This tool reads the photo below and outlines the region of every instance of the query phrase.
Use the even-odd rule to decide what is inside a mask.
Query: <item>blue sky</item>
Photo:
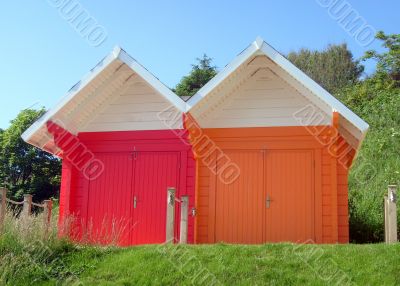
[[[327,8],[321,7],[319,3],[327,3],[331,0],[277,1],[238,1],[234,0],[202,1],[182,0],[176,1],[92,1],[76,0],[107,32],[107,38],[101,45],[94,47],[71,26],[61,15],[58,8],[50,5],[64,0],[14,1],[2,2],[0,13],[0,67],[1,71],[0,84],[1,103],[0,128],[6,128],[19,111],[31,106],[51,108],[67,91],[73,85],[118,44],[170,87],[174,86],[182,76],[188,73],[196,58],[207,52],[218,67],[223,67],[259,35],[283,54],[304,47],[315,49],[322,49],[329,43],[347,42],[355,57],[360,57],[367,49],[379,49],[379,43],[375,42],[364,48],[330,16]],[[367,1],[357,0],[346,0],[375,30],[383,30],[388,33],[399,33],[400,19],[400,1],[396,0]],[[372,63],[368,67],[367,71],[371,73]]]

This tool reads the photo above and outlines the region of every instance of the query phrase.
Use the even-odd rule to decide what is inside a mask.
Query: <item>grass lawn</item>
[[[45,285],[55,285],[57,280],[70,280],[69,285],[76,285],[77,280],[86,285],[400,285],[400,244],[387,246],[383,244],[367,245],[315,245],[271,244],[254,246],[216,244],[216,245],[182,246],[144,246],[120,249],[116,248],[82,247],[69,246],[45,262],[40,264],[37,271],[31,271],[29,275],[24,275],[23,270],[5,282],[10,285],[26,285],[30,283]]]

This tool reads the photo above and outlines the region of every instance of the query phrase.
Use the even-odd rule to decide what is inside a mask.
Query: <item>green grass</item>
[[[211,246],[150,246],[127,249],[110,254],[105,257],[91,270],[83,273],[81,277],[83,282],[92,285],[146,285],[150,284],[165,285],[182,285],[201,284],[203,277],[205,286],[213,282],[224,285],[260,285],[264,284],[283,285],[297,285],[301,284],[318,285],[334,284],[348,282],[352,282],[359,285],[396,285],[400,284],[400,245],[391,246],[381,245],[337,245],[333,246],[278,244],[274,244],[258,246],[244,246],[219,244]]]
[[[24,218],[16,218],[12,212],[7,212],[4,229],[0,234],[0,285],[135,285],[400,285],[400,244],[390,245],[381,244],[317,245],[305,244],[229,245],[225,244],[205,245],[154,245],[125,248],[86,246],[78,245],[57,237],[57,216],[53,217],[50,231],[45,238],[41,215]]]
[[[55,285],[61,281],[70,281],[69,285],[77,285],[78,281],[85,285],[267,285],[400,285],[400,244],[392,245],[377,244],[355,245],[316,245],[270,244],[257,246],[229,245],[224,244],[191,246],[162,245],[144,246],[120,249],[116,248],[84,247],[74,246],[66,242],[63,247],[59,247],[56,254],[46,260],[41,260],[35,271],[22,271],[18,271],[3,283],[7,285],[27,285],[33,283],[39,285]]]

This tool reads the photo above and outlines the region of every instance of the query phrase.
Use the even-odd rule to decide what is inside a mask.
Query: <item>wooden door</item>
[[[88,181],[88,196],[87,200],[86,229],[83,234],[87,239],[93,243],[108,244],[113,243],[117,243],[121,245],[129,245],[133,219],[132,214],[132,176],[133,172],[132,155],[128,153],[97,153],[96,158],[104,164],[104,170],[99,177]]]
[[[133,225],[133,230],[131,234],[131,244],[153,244],[165,242],[166,222],[167,187],[172,187],[176,188],[178,193],[179,171],[179,153],[175,152],[138,152],[134,162],[133,193],[135,203],[133,212],[134,216]]]
[[[314,240],[314,181],[313,150],[231,150],[225,152],[233,162],[237,164],[240,170],[240,177],[231,184],[225,184],[216,178],[215,197],[215,242],[220,242],[250,244],[258,244],[266,242],[281,242],[285,241],[298,242],[304,242],[310,239]],[[217,162],[217,168],[222,168],[223,162]]]
[[[266,219],[265,228],[265,241],[270,242],[281,242],[285,241],[298,242],[304,242],[310,239],[314,240],[314,179],[313,152],[309,150],[268,150],[266,153],[266,167],[265,172],[267,195],[265,199],[266,210],[265,215]]]
[[[216,180],[215,201],[216,205],[215,220],[215,241],[219,242],[253,244],[258,244],[263,242],[264,209],[263,168],[263,153],[260,151],[236,150],[225,152],[233,162],[237,164],[240,170],[240,176],[232,183],[226,184],[218,179]],[[217,162],[217,169],[223,168],[225,161]]]

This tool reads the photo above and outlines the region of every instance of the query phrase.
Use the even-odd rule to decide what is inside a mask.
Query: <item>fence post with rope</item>
[[[44,218],[43,219],[44,234],[47,238],[51,221],[52,209],[52,200],[46,200],[41,204],[33,203],[32,199],[32,195],[28,194],[24,195],[24,199],[20,202],[12,200],[7,198],[7,188],[0,188],[0,231],[2,231],[4,227],[4,222],[6,214],[7,207],[7,203],[14,205],[22,205],[22,211],[20,215],[22,218],[30,216],[32,213],[32,206],[43,208],[44,212],[43,213]]]
[[[0,188],[0,224],[0,231],[4,230],[3,229],[5,216],[6,214],[6,199],[7,189],[3,188]]]

